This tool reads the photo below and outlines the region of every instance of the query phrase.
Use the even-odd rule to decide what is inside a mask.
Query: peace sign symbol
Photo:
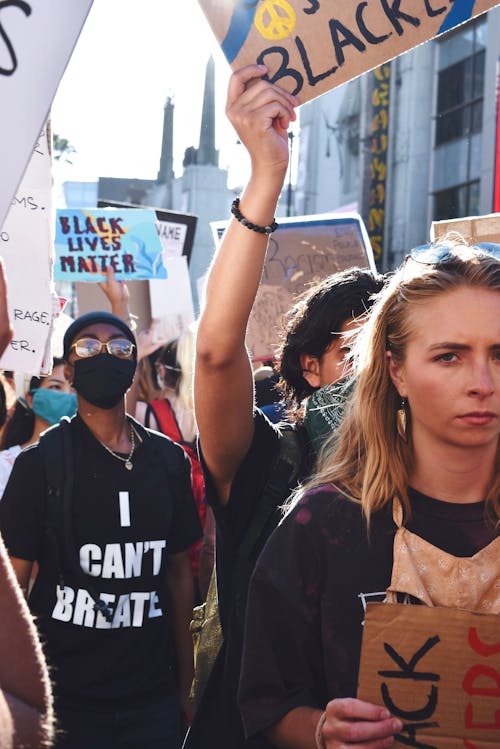
[[[284,0],[265,0],[256,11],[254,22],[257,29],[265,39],[274,40],[278,40],[288,37],[294,30],[296,23],[296,13],[289,3]]]

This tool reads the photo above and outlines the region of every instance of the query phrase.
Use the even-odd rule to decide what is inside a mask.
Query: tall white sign
[[[2,177],[0,181],[0,228],[2,228],[10,205],[32,153],[44,123],[48,118],[48,113],[58,85],[92,4],[92,0],[3,0],[0,4],[0,160]]]

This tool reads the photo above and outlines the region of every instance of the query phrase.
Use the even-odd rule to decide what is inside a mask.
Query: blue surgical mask
[[[39,388],[33,392],[32,399],[32,409],[36,416],[52,425],[57,424],[63,416],[71,417],[76,413],[77,407],[77,398],[75,393],[67,393],[55,390]]]

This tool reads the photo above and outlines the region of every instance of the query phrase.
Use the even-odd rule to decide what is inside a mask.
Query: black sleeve
[[[186,550],[199,540],[202,536],[202,529],[192,490],[191,475],[191,465],[188,456],[180,446],[176,445],[176,455],[172,462],[172,470],[169,470],[169,477],[173,483],[172,492],[174,503],[172,522],[171,537],[169,544],[169,553],[178,553]]]
[[[324,674],[320,610],[325,573],[320,550],[321,544],[316,524],[310,522],[310,510],[300,505],[286,517],[270,537],[260,557],[250,585],[245,628],[245,639],[239,695],[240,707],[246,735],[250,737],[273,725],[291,710],[299,706],[324,707]]]
[[[44,532],[45,514],[45,496],[46,492],[43,468],[38,446],[34,445],[21,453],[16,460],[0,504],[0,530],[10,556],[30,561],[38,561]]]
[[[268,479],[270,470],[275,463],[279,450],[280,430],[269,421],[260,410],[256,409],[254,416],[254,435],[249,449],[238,469],[231,486],[230,496],[226,505],[221,505],[210,474],[203,460],[202,443],[200,447],[200,456],[204,472],[206,499],[208,503],[212,507],[217,523],[218,533],[223,535],[237,545],[247,528],[254,506],[259,499]]]

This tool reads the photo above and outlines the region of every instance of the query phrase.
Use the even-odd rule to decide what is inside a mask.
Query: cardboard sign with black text
[[[394,747],[417,747],[421,749],[498,749],[500,745],[500,616],[477,614],[461,610],[385,603],[368,605],[364,627],[358,690],[359,698],[385,707],[403,722],[403,731],[395,737]]]
[[[339,271],[354,267],[365,268],[375,271],[375,264],[372,250],[365,226],[359,214],[348,213],[344,214],[323,214],[279,219],[279,228],[270,236],[262,278],[252,310],[247,330],[246,342],[253,360],[265,360],[271,358],[278,344],[282,320],[299,295],[312,285]],[[220,241],[228,222],[211,222],[212,230],[216,244]]]
[[[301,104],[365,72],[370,70],[498,5],[498,0],[384,0],[334,2],[325,0],[198,0],[231,67],[235,70],[251,63],[266,64],[270,80],[296,95]]]

